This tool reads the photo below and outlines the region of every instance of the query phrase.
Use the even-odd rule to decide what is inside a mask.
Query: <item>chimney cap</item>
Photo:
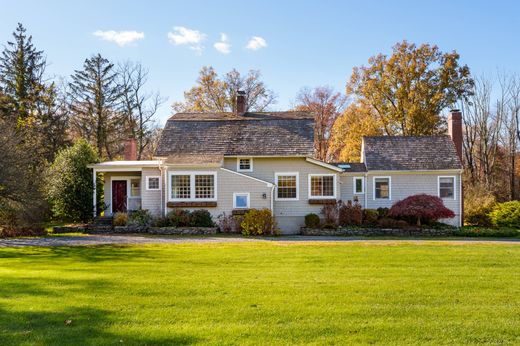
[[[460,110],[455,108],[453,109],[452,110],[451,108],[450,113],[460,113]]]
[[[238,90],[237,93],[239,95],[246,95],[246,92],[242,90]]]

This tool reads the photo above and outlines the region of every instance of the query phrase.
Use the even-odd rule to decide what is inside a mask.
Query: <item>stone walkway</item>
[[[217,236],[195,237],[169,236],[116,235],[83,235],[79,236],[56,236],[33,238],[0,239],[0,247],[43,246],[82,246],[103,245],[112,244],[116,245],[149,244],[171,244],[194,243],[219,243],[252,242],[299,243],[326,242],[368,242],[374,244],[391,244],[409,242],[415,243],[440,242],[444,242],[452,244],[467,244],[471,243],[480,244],[516,244],[520,245],[520,239],[496,239],[488,240],[481,238],[463,238],[437,239],[433,238],[413,239],[393,239],[371,238],[345,237],[323,236],[284,236],[269,238],[247,238],[239,236]]]

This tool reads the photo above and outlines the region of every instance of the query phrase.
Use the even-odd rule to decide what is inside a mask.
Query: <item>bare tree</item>
[[[307,88],[302,88],[297,97],[297,104],[296,109],[310,112],[314,115],[315,121],[314,138],[314,147],[317,158],[321,160],[328,161],[331,155],[329,152],[329,143],[332,126],[339,115],[344,111],[347,99],[346,96],[334,91],[334,89],[328,86],[321,86],[313,89]]]
[[[137,141],[137,158],[141,160],[145,152],[152,142],[157,127],[155,116],[158,109],[166,100],[160,96],[159,92],[146,92],[144,89],[148,79],[148,70],[142,67],[141,63],[128,62],[119,65],[118,71],[121,85],[123,86],[123,94],[122,96],[124,108],[125,119],[127,123],[127,127],[131,134]]]

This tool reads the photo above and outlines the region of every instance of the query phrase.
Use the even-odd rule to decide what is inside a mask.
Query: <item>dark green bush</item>
[[[454,232],[454,235],[458,236],[471,237],[518,237],[520,234],[520,232],[517,230],[509,228],[499,228],[477,227],[464,227]]]
[[[494,226],[501,227],[516,228],[520,228],[520,201],[511,201],[498,204],[495,206],[489,215],[491,221]]]
[[[190,225],[193,227],[214,227],[215,225],[212,219],[212,217],[208,210],[200,209],[199,210],[195,210],[190,213]]]
[[[398,221],[394,219],[390,218],[386,217],[388,218],[383,218],[377,221],[377,225],[381,228],[398,228]]]
[[[364,212],[364,224],[369,225],[376,225],[378,221],[379,215],[378,211],[374,209],[364,209],[363,214]]]
[[[152,226],[157,227],[167,227],[171,226],[170,220],[168,217],[162,216],[163,217],[158,217],[153,219],[152,224]]]
[[[188,210],[179,209],[175,209],[167,213],[166,217],[168,218],[169,222],[169,227],[187,227],[191,226],[191,222],[190,213]]]
[[[146,209],[140,209],[142,210],[138,210],[132,211],[130,212],[128,218],[128,223],[129,225],[138,226],[149,226],[152,222],[152,216],[148,210]]]
[[[382,207],[378,207],[380,208],[377,208],[378,216],[379,219],[386,218],[388,216],[389,208]]]
[[[305,226],[308,228],[318,228],[320,225],[320,219],[318,215],[314,213],[310,213],[305,216]]]

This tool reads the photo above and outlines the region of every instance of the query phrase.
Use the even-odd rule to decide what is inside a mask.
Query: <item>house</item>
[[[103,173],[106,214],[138,209],[148,209],[152,214],[163,215],[174,208],[207,209],[215,217],[221,214],[239,213],[251,208],[269,208],[274,214],[283,233],[298,233],[307,213],[319,213],[323,205],[338,200],[357,201],[365,208],[391,207],[393,203],[411,195],[424,193],[441,197],[447,207],[454,211],[456,218],[445,221],[460,226],[462,221],[461,174],[462,135],[461,112],[453,111],[448,118],[449,136],[397,137],[363,137],[362,163],[326,163],[313,158],[314,121],[311,114],[304,112],[244,112],[244,95],[238,94],[236,113],[177,113],[167,121],[153,161],[135,161],[135,141],[130,140],[125,147],[125,161],[105,162],[91,165],[95,174]]]

